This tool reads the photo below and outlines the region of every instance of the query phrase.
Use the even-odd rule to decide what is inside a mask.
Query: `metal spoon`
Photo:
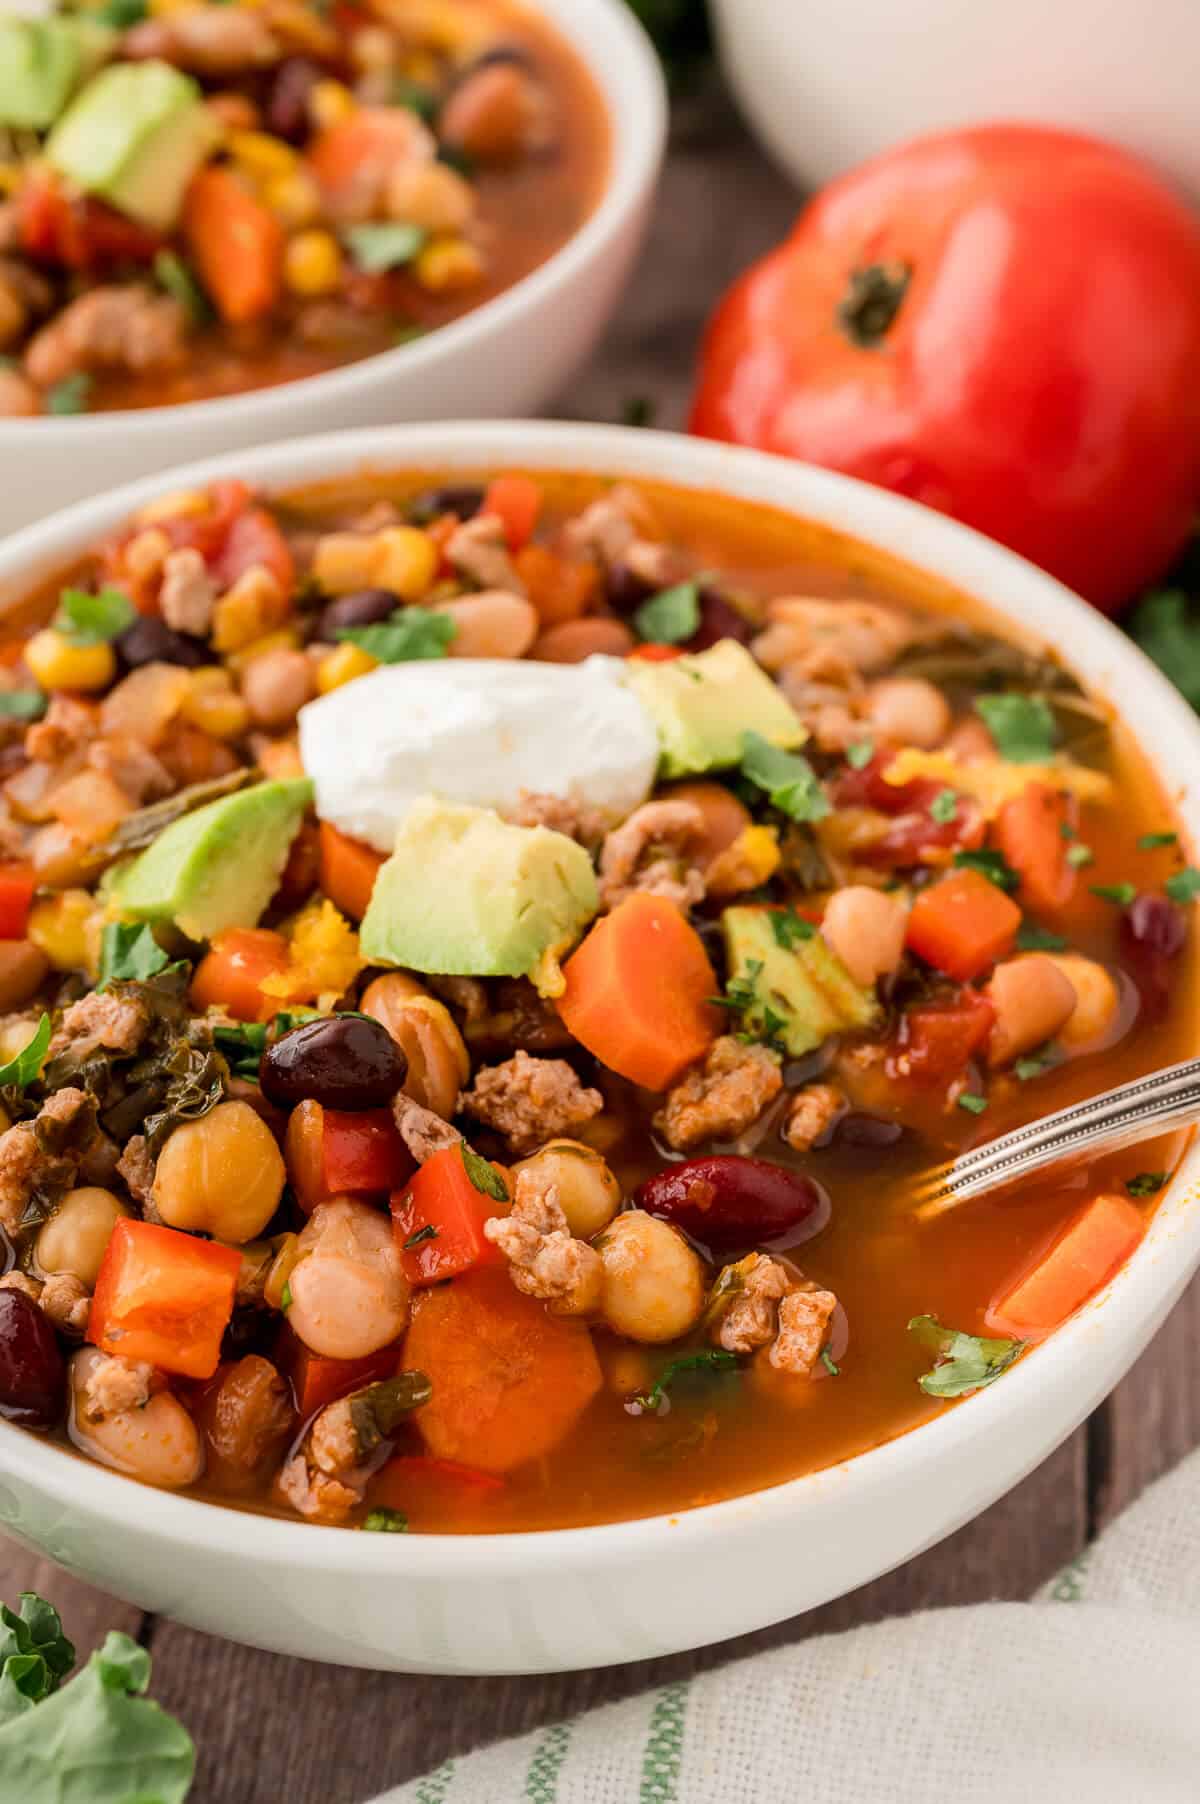
[[[916,1187],[916,1216],[926,1220],[1041,1170],[1116,1151],[1168,1130],[1200,1122],[1200,1062],[1199,1058],[1176,1064],[1029,1123],[928,1172]]]

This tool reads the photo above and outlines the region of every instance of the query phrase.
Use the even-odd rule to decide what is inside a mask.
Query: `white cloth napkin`
[[[1076,1797],[1092,1804],[1196,1804],[1200,1796],[1200,1452],[1159,1483],[1030,1604],[999,1603],[924,1613],[770,1652],[448,1762],[434,1773],[390,1792],[374,1804],[797,1804],[1058,1804]]]

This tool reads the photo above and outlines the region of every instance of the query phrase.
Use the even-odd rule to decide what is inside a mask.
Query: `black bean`
[[[198,638],[175,631],[157,617],[144,616],[138,619],[115,640],[115,648],[124,665],[131,669],[153,662],[162,662],[186,668],[197,668],[215,663],[218,657],[209,644]]]
[[[65,1385],[64,1364],[54,1329],[44,1314],[29,1297],[15,1290],[0,1290],[0,1416],[32,1428],[51,1428],[62,1416]]]
[[[742,614],[718,591],[705,585],[699,589],[700,625],[688,643],[687,650],[696,652],[706,649],[723,639],[733,639],[742,644],[748,644],[755,630]]]
[[[360,627],[384,621],[404,605],[402,597],[396,592],[383,588],[371,588],[345,595],[327,604],[318,619],[318,639],[330,642],[334,641],[339,630],[352,627]]]
[[[835,1144],[874,1149],[892,1146],[904,1137],[905,1130],[901,1123],[864,1112],[851,1110],[841,1117],[834,1127],[832,1137]]]
[[[260,1087],[268,1100],[286,1109],[311,1099],[330,1109],[352,1111],[383,1107],[398,1093],[408,1072],[404,1053],[381,1024],[363,1015],[342,1014],[304,1023],[268,1046],[260,1063]]]
[[[307,137],[310,127],[309,101],[314,86],[324,78],[324,72],[318,64],[303,56],[293,56],[281,62],[273,80],[265,108],[265,122],[271,133],[292,143],[300,143]]]
[[[479,485],[446,485],[423,492],[408,505],[413,519],[428,521],[445,514],[454,514],[461,521],[469,520],[480,512],[484,499],[484,490]]]

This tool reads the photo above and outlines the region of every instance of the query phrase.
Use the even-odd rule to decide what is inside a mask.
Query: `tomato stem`
[[[912,266],[906,263],[895,262],[855,268],[851,271],[845,292],[835,312],[838,326],[857,347],[877,350],[894,322],[906,295],[912,274]]]

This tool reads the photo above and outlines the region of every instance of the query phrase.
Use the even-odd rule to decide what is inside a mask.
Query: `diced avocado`
[[[217,142],[220,128],[194,80],[164,62],[116,63],[95,76],[70,105],[47,141],[46,156],[50,164],[82,191],[99,196],[123,213],[153,229],[168,232],[178,221],[185,189],[192,175]]]
[[[628,682],[654,720],[660,740],[662,775],[670,777],[734,766],[741,760],[743,733],[752,729],[780,748],[796,747],[807,738],[805,729],[779,689],[741,644],[728,638],[702,652],[663,662],[630,661]]]
[[[114,887],[113,901],[126,916],[150,921],[172,919],[191,940],[208,940],[227,928],[254,926],[276,890],[294,838],[312,796],[312,784],[306,779],[262,782],[208,804],[172,823],[123,871]]]
[[[22,18],[0,13],[0,125],[16,129],[45,130],[58,118],[76,85],[100,63],[116,41],[116,34],[99,22],[75,18]]]
[[[559,986],[556,957],[571,945],[599,907],[592,861],[582,847],[559,832],[508,824],[492,811],[425,797],[414,802],[403,820],[392,856],[380,869],[360,932],[360,950],[369,960],[436,974],[533,976],[549,994]]]
[[[872,1026],[881,1012],[875,991],[858,985],[818,931],[803,939],[791,931],[778,932],[772,917],[794,923],[794,917],[765,907],[739,906],[723,910],[722,920],[729,970],[726,995],[748,999],[740,1014],[746,1030],[780,1042],[790,1056],[798,1057],[814,1049],[832,1034]]]

